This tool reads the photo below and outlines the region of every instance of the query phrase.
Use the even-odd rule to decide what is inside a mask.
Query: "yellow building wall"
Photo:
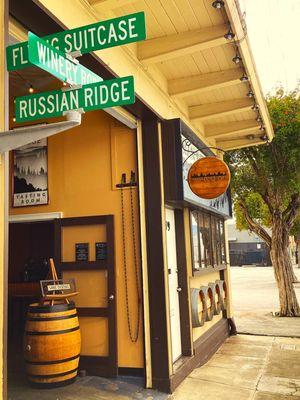
[[[117,299],[118,364],[121,367],[143,367],[143,330],[140,326],[138,343],[132,343],[129,338],[126,315],[125,289],[122,244],[121,221],[121,204],[120,189],[115,189],[115,184],[120,182],[122,172],[126,173],[129,181],[131,169],[135,171],[137,176],[136,141],[135,131],[129,129],[101,110],[83,114],[81,126],[48,138],[48,174],[49,204],[45,205],[20,208],[10,208],[10,215],[57,212],[63,212],[64,217],[84,216],[113,214],[115,218],[115,244]],[[81,318],[84,329],[87,333],[83,340],[83,348],[87,355],[95,351],[98,355],[107,353],[107,345],[100,336],[107,336],[107,324],[99,318]],[[130,194],[128,189],[124,189],[127,253],[129,276],[130,316],[134,327],[137,316],[137,302],[134,279],[133,251],[130,214]],[[81,307],[90,304],[88,286],[82,284],[81,272],[65,272],[66,277],[75,277],[79,284],[79,288],[82,292],[77,301]],[[95,277],[103,272],[92,271],[84,274],[89,277],[90,284],[94,285],[98,278],[100,292],[102,287],[101,298],[95,300],[96,306],[102,302],[105,295],[103,283],[104,277]],[[138,258],[139,259],[138,197],[137,189],[133,188],[133,192]],[[76,232],[64,240],[63,257],[68,260],[74,252],[74,246],[68,246],[68,240],[73,243]],[[86,237],[90,244],[91,258],[95,239],[95,227],[86,227]],[[94,336],[98,336],[93,347]],[[104,238],[96,236],[99,241]]]

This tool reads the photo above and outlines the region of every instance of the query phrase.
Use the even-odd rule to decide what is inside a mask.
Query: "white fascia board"
[[[80,125],[81,123],[81,113],[78,111],[71,111],[66,114],[66,121],[59,122],[50,124],[41,124],[30,126],[30,125],[3,132],[0,132],[0,153],[7,152],[42,139],[59,133]]]
[[[233,30],[236,35],[235,40],[237,41],[240,53],[243,59],[244,66],[245,68],[255,95],[256,102],[259,106],[262,119],[265,126],[267,135],[271,141],[274,136],[274,132],[270,117],[260,82],[250,44],[247,36],[247,32],[244,26],[244,23],[240,8],[237,0],[226,0],[225,5],[227,15]]]

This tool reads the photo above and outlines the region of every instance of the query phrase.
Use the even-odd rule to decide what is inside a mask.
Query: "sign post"
[[[40,93],[15,98],[15,112],[16,122],[25,122],[45,118],[62,116],[68,111],[81,109],[85,111],[89,111],[124,105],[133,104],[135,100],[134,85],[134,80],[132,76],[129,76],[85,85],[81,88],[75,89],[59,90]]]
[[[82,65],[80,65],[78,61],[58,50],[31,32],[28,32],[28,51],[29,61],[33,64],[57,77],[59,79],[72,85],[83,85],[104,80]]]
[[[71,53],[76,51],[85,54],[90,52],[143,40],[146,38],[145,19],[144,11],[96,23],[46,36],[43,39],[58,50],[64,53]],[[28,42],[23,42],[6,47],[7,65],[8,71],[20,70],[31,65],[28,52]]]

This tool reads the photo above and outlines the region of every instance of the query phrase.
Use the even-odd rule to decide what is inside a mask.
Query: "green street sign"
[[[135,102],[134,85],[134,81],[133,76],[119,78],[86,85],[81,88],[77,89],[58,90],[19,97],[15,98],[15,112],[16,122],[23,122],[36,120],[45,118],[62,116],[66,112],[71,110],[82,109],[87,111],[131,104]]]
[[[29,61],[33,64],[57,77],[59,79],[74,85],[75,84],[79,84],[84,85],[97,82],[104,80],[88,69],[78,63],[78,61],[68,57],[62,52],[56,49],[34,34],[30,32],[28,34],[28,49]]]
[[[103,49],[143,40],[146,38],[145,18],[144,11],[120,17],[65,31],[43,37],[43,39],[58,50],[67,53],[79,51],[83,54]],[[28,42],[24,42],[6,47],[7,65],[8,71],[19,70],[31,65],[28,55]]]

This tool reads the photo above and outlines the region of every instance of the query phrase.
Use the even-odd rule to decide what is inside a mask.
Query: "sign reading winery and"
[[[143,40],[146,38],[145,20],[145,16],[143,12],[136,13],[104,21],[99,22],[89,25],[45,36],[43,39],[58,50],[64,53],[71,53],[77,51],[83,54],[103,49]],[[31,65],[28,52],[28,42],[24,42],[13,45],[7,47],[7,65],[9,71],[19,70]]]
[[[199,159],[193,164],[189,170],[188,177],[188,183],[193,193],[202,198],[207,199],[213,199],[225,193],[229,185],[230,179],[230,172],[228,166],[221,160],[215,157],[205,157],[200,159]]]
[[[30,32],[28,34],[28,51],[29,59],[31,63],[55,76],[59,79],[72,85],[76,84],[83,85],[102,81],[104,80],[88,69],[78,63],[78,61],[58,50],[34,34]]]

